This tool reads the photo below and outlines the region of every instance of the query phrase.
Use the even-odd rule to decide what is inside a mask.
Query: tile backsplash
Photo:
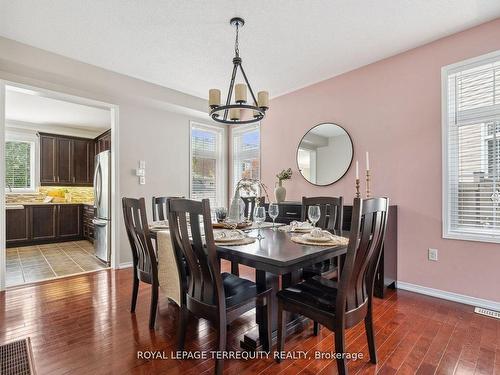
[[[14,203],[43,202],[46,197],[48,196],[52,197],[52,202],[57,203],[65,202],[80,203],[90,203],[94,202],[93,187],[38,187],[38,193],[6,193],[6,203]]]

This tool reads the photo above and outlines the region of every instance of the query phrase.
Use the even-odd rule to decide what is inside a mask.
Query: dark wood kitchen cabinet
[[[95,146],[94,142],[84,139],[74,139],[72,152],[73,162],[73,182],[75,185],[82,186],[92,185],[93,181]]]
[[[31,217],[30,221],[31,225],[31,236],[30,240],[34,242],[41,241],[51,240],[55,240],[57,235],[56,221],[57,217],[57,205],[35,205],[28,208],[31,210]]]
[[[76,238],[82,236],[82,205],[78,204],[72,205],[67,204],[63,205],[57,205],[57,237],[61,240],[69,238]]]
[[[60,184],[67,185],[72,184],[73,180],[73,159],[72,148],[73,140],[67,138],[59,137],[57,139],[56,168],[57,174],[57,183]]]
[[[93,221],[95,209],[93,205],[84,204],[83,207],[83,238],[89,241],[92,242],[94,241],[94,226]]]
[[[29,222],[30,218],[29,211],[26,207],[22,209],[6,209],[6,242],[13,245],[24,242],[28,241],[30,237],[30,227]]]
[[[40,141],[40,180],[42,186],[52,186],[56,185],[65,186],[93,186],[93,181],[94,157],[95,153],[95,141],[91,139],[72,137],[43,133],[39,133]]]
[[[26,204],[23,209],[12,209],[6,210],[6,241],[7,247],[22,246],[83,239],[83,204]]]
[[[40,146],[40,179],[41,185],[52,184],[56,183],[57,181],[56,177],[57,173],[56,169],[57,167],[56,159],[57,149],[57,138],[53,136],[39,134]]]
[[[96,149],[95,152],[97,154],[107,150],[111,150],[111,130],[109,130],[99,135],[95,140]]]

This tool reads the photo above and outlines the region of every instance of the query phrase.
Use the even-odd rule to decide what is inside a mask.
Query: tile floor
[[[76,241],[72,242],[68,242],[11,248],[7,249],[6,287],[38,281],[90,271],[108,268],[105,264],[100,261],[93,255],[94,251],[93,244],[88,241]]]

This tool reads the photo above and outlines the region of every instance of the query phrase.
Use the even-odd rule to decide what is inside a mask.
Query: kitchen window
[[[260,178],[260,124],[250,124],[248,125],[240,125],[232,128],[232,190],[234,188],[240,179],[245,178],[259,180]],[[240,193],[245,196],[245,191]],[[258,191],[258,185],[254,188]]]
[[[500,51],[482,57],[443,68],[442,84],[443,90],[443,237],[447,238],[493,242],[500,242]]]
[[[227,144],[225,140],[226,134],[226,129],[218,126],[212,126],[191,122],[191,148],[190,157],[191,162],[190,175],[190,198],[196,200],[209,199],[211,208],[225,206],[227,187],[227,154],[226,150]]]
[[[17,138],[16,137],[7,135],[5,143],[5,176],[6,192],[34,192],[36,187],[35,180],[35,141],[27,139],[21,137]]]

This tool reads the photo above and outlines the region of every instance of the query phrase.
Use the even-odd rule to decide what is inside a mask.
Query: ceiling
[[[81,129],[93,132],[101,133],[111,127],[111,116],[109,110],[94,107],[56,99],[44,96],[41,94],[33,91],[11,87],[7,87],[6,94],[6,120],[10,123],[21,125],[26,124],[33,124],[40,125],[39,130],[43,131],[45,125],[77,129]]]
[[[324,124],[318,125],[312,129],[311,128],[310,133],[320,136],[328,138],[346,134],[346,131],[341,127],[335,124],[330,123],[326,123]]]
[[[227,22],[233,16],[245,17],[246,23],[240,34],[240,50],[246,72],[255,91],[268,90],[272,97],[286,93],[496,18],[500,16],[500,0],[490,0],[246,0],[171,0],[167,1],[99,0],[72,1],[56,0],[0,0],[0,35],[18,41],[88,63],[204,98],[209,88],[216,87],[226,91],[232,66],[234,31]]]

